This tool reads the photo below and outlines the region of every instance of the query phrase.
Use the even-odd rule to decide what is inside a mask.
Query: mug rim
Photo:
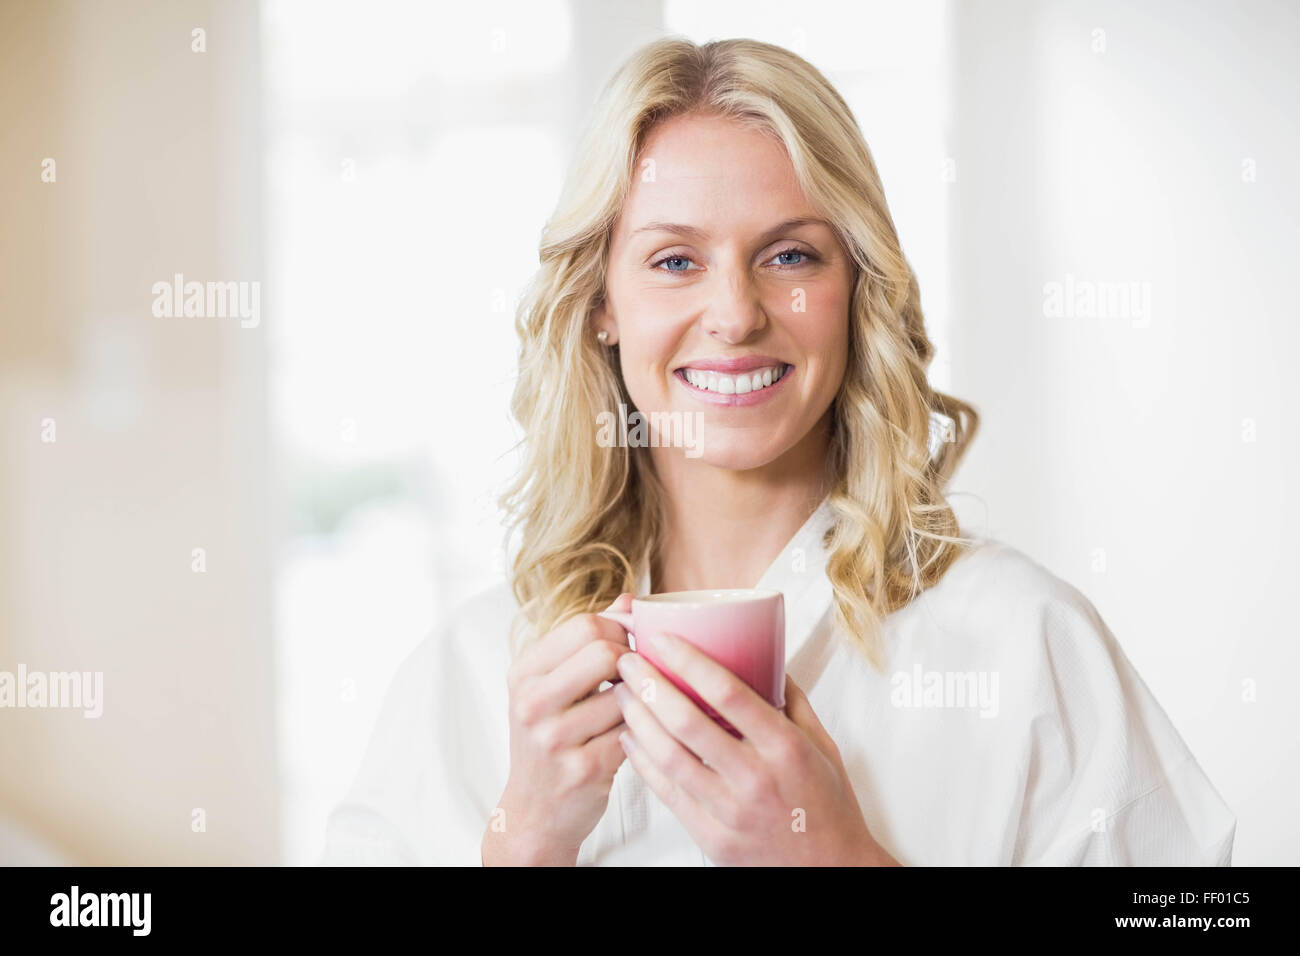
[[[768,600],[782,595],[782,591],[765,588],[716,588],[714,589],[697,589],[653,594],[634,598],[634,604],[638,602],[667,606],[716,606],[732,604],[740,604],[752,601]],[[690,596],[706,595],[715,596],[711,599],[691,598]]]

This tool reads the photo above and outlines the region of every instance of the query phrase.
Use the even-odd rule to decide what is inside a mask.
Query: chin
[[[690,460],[714,467],[737,471],[746,471],[766,466],[779,458],[787,449],[785,445],[774,442],[755,442],[752,436],[746,436],[743,432],[733,435],[719,435],[706,430],[701,445],[699,457]]]

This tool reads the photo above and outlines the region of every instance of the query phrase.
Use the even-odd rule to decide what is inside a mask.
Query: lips
[[[752,355],[750,356],[702,358],[686,361],[678,370],[689,368],[701,371],[723,372],[733,374],[769,367],[781,367],[788,364],[779,358],[765,355]]]
[[[673,374],[692,399],[707,405],[735,408],[744,408],[765,403],[787,389],[786,382],[797,373],[794,365],[772,356],[747,356],[732,358],[706,358],[691,360],[676,369]]]

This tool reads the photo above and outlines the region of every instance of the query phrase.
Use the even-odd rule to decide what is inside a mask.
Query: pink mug
[[[662,593],[634,598],[632,612],[602,612],[598,615],[617,622],[628,631],[632,649],[643,656],[717,723],[738,739],[743,736],[657,658],[646,642],[639,646],[635,634],[668,632],[685,640],[728,669],[777,709],[785,709],[785,628],[783,595],[780,591],[755,589],[721,589]]]

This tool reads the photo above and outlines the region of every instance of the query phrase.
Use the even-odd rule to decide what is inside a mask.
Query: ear
[[[591,334],[595,335],[602,331],[606,332],[608,336],[606,344],[613,345],[617,340],[617,326],[610,313],[606,301],[603,300],[592,308],[589,317],[589,324],[591,328]]]

